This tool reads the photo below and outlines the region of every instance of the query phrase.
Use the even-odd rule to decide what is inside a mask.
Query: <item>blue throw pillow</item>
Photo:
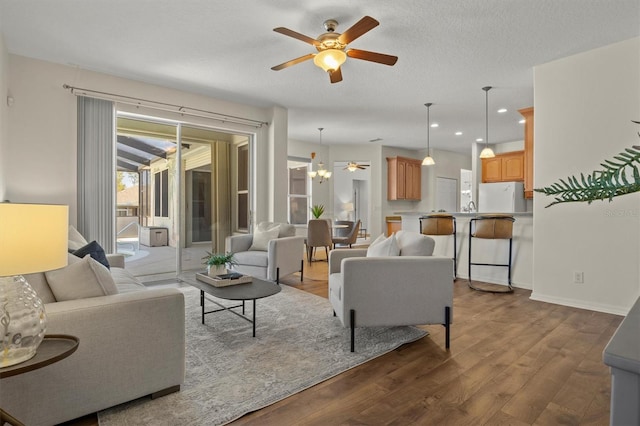
[[[76,250],[68,250],[73,254],[78,257],[83,258],[88,254],[92,258],[106,267],[110,270],[110,266],[105,253],[102,247],[95,241],[91,241],[91,242],[84,246]]]

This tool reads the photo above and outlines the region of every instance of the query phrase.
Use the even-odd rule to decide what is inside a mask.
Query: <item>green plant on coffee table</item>
[[[207,256],[203,257],[204,262],[203,263],[208,266],[221,266],[228,265],[230,266],[237,265],[237,262],[235,261],[233,253],[229,252],[223,254],[219,253],[215,253],[207,252]]]
[[[311,207],[311,210],[312,214],[316,220],[317,219],[320,218],[324,211],[324,206],[322,205],[316,204]]]

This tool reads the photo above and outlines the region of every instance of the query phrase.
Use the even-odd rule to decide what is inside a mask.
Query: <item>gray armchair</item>
[[[254,234],[230,236],[226,238],[226,250],[233,253],[237,264],[230,268],[231,270],[258,278],[279,282],[280,278],[300,271],[300,279],[303,280],[304,252],[304,237],[295,235],[295,229],[293,225],[264,222],[258,225],[257,229],[271,229],[275,226],[279,226],[279,231],[276,237],[268,241],[263,250],[257,250],[253,247],[254,239]]]
[[[450,258],[431,256],[435,240],[424,235],[399,230],[398,245],[400,249],[400,256],[379,257],[366,257],[368,249],[336,249],[331,251],[329,259],[329,299],[334,311],[343,326],[351,328],[351,351],[355,351],[355,327],[442,324],[446,329],[445,346],[449,349],[450,341],[450,325],[452,321],[453,293],[453,281],[451,273],[454,261]]]

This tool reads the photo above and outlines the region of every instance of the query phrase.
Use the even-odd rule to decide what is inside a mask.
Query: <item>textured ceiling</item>
[[[533,105],[533,66],[640,35],[640,2],[636,0],[447,0],[364,1],[306,0],[181,0],[0,0],[0,27],[9,52],[203,94],[220,99],[265,107],[275,105],[289,109],[289,139],[318,142],[318,127],[323,127],[324,144],[363,143],[379,137],[383,140],[373,143],[416,149],[426,147],[426,102],[432,102],[431,121],[441,125],[430,132],[431,147],[468,153],[474,140],[485,135],[485,97],[482,86],[495,86],[489,93],[489,139],[491,143],[523,139],[518,109]],[[272,31],[280,25],[314,38],[324,32],[323,22],[330,17],[340,22],[336,32],[342,32],[367,14],[380,21],[380,25],[348,46],[399,56],[397,64],[392,67],[349,58],[342,68],[343,82],[330,85],[328,76],[308,61],[277,72],[269,67],[315,51],[312,46]],[[502,115],[495,112],[501,106],[509,110]]]

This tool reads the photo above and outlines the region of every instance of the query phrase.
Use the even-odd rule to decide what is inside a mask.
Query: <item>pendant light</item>
[[[435,165],[435,161],[434,160],[430,155],[430,140],[429,136],[430,130],[430,114],[429,116],[430,107],[433,103],[426,103],[425,105],[427,108],[427,155],[423,160],[422,165],[425,166]]]
[[[332,173],[324,168],[324,164],[321,160],[318,164],[318,171],[309,171],[308,174],[311,179],[316,179],[314,178],[319,177],[319,183],[321,184],[325,180],[327,180],[331,177]],[[322,145],[322,132],[324,128],[318,128],[320,135],[319,144]],[[312,162],[315,157],[315,152],[311,152],[311,156]]]
[[[485,92],[485,101],[486,99],[485,106],[486,123],[485,129],[486,127],[485,140],[485,148],[481,151],[480,158],[491,158],[495,157],[493,150],[489,147],[488,142],[488,91],[493,87],[487,86],[482,88]]]

